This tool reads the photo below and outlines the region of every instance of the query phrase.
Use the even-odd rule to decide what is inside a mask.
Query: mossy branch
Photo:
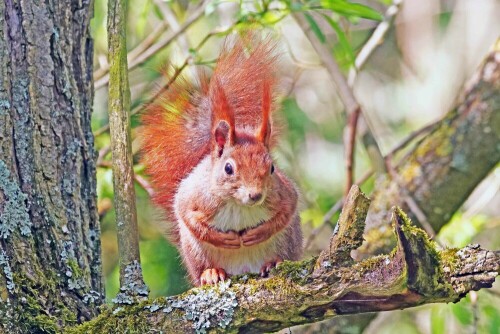
[[[137,218],[135,199],[134,178],[129,115],[130,105],[130,94],[128,80],[126,43],[126,0],[108,0],[108,40],[109,50],[110,76],[108,104],[111,140],[114,195],[114,203],[116,214],[118,244],[120,260],[120,281],[122,293],[118,297],[118,302],[131,303],[131,298],[138,296],[147,296],[147,289],[144,284],[140,265]]]
[[[396,247],[391,254],[378,256],[359,262],[345,261],[346,253],[361,243],[365,214],[370,201],[354,186],[344,207],[339,232],[332,239],[332,245],[341,253],[340,262],[330,262],[325,255],[300,262],[285,262],[272,272],[271,277],[264,279],[251,275],[233,277],[231,283],[212,287],[195,288],[179,296],[158,299],[137,305],[107,311],[92,321],[77,328],[73,332],[95,333],[126,329],[132,332],[162,331],[166,333],[191,332],[202,332],[253,333],[269,332],[296,325],[314,322],[340,315],[401,309],[436,302],[456,302],[470,291],[491,286],[500,271],[500,254],[482,249],[478,246],[471,246],[461,249],[438,250],[423,230],[413,226],[404,212],[397,207],[392,209],[392,223],[398,241]]]
[[[394,168],[391,177],[383,177],[378,180],[373,196],[373,204],[367,219],[367,225],[369,229],[386,222],[391,213],[390,209],[394,204],[403,207],[417,224],[420,215],[436,233],[445,225],[477,186],[500,161],[500,39],[494,46],[463,91],[454,108],[436,126],[431,133],[418,142]],[[418,214],[411,209],[411,202],[421,210]]]

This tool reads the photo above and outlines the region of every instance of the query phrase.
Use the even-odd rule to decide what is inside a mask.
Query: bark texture
[[[54,332],[60,327],[90,319],[97,314],[97,306],[103,302],[103,286],[101,277],[100,234],[96,205],[95,159],[90,121],[93,98],[92,79],[92,61],[93,47],[89,29],[92,1],[25,1],[7,0],[0,2],[0,262],[1,269],[0,278],[0,332],[16,333]]]
[[[116,215],[118,245],[120,261],[120,277],[121,293],[117,296],[117,300],[131,300],[136,297],[147,298],[148,291],[143,281],[140,263],[137,217],[135,194],[130,122],[130,92],[128,80],[126,37],[126,22],[127,12],[125,0],[108,0],[108,46],[109,52],[108,56],[110,65],[109,74],[109,83],[108,106],[111,140],[114,198],[114,204]]]
[[[307,261],[299,262],[285,262],[272,272],[272,277],[260,280],[256,274],[233,277],[233,283],[223,283],[214,288],[206,287],[192,289],[185,294],[169,298],[162,298],[133,306],[119,307],[104,313],[96,319],[71,331],[77,333],[99,333],[112,331],[183,333],[197,332],[252,333],[270,332],[300,324],[319,321],[341,315],[401,309],[436,302],[456,302],[469,291],[491,286],[500,271],[500,252],[491,252],[474,245],[461,249],[437,250],[435,245],[422,230],[413,226],[407,216],[398,208],[393,208],[392,224],[397,238],[397,247],[388,255],[382,255],[355,263],[342,256],[338,263],[330,261],[325,254]],[[354,186],[344,208],[339,232],[333,236],[330,249],[325,251],[331,256],[348,253],[360,244],[369,200]]]
[[[390,209],[393,205],[399,205],[407,211],[415,222],[419,222],[418,215],[407,203],[413,200],[429,224],[436,233],[447,223],[453,214],[460,207],[475,188],[500,161],[500,41],[499,39],[493,49],[464,90],[455,107],[439,124],[432,133],[426,136],[414,147],[394,170],[391,176],[381,178],[375,192],[372,196],[373,202],[366,224],[370,227],[389,221]]]

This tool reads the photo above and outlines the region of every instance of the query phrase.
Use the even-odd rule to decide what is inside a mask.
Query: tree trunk
[[[61,327],[90,319],[97,314],[97,306],[103,302],[103,285],[101,276],[100,235],[96,203],[95,157],[90,122],[93,98],[92,77],[93,47],[89,29],[92,1],[25,1],[7,0],[0,3],[0,264],[2,271],[0,278],[0,317],[3,330],[12,333],[55,332]]]

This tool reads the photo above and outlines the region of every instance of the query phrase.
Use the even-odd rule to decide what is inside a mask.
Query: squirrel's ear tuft
[[[271,100],[271,89],[269,81],[265,80],[263,84],[262,107],[262,122],[259,130],[256,135],[257,139],[265,145],[268,146],[269,144],[271,132],[271,122],[270,118]]]
[[[232,145],[233,138],[232,134],[232,130],[227,121],[221,120],[218,124],[214,131],[214,135],[215,141],[217,148],[219,158],[222,154],[224,147],[226,147],[230,145]]]
[[[222,86],[218,79],[214,78],[211,83],[211,98],[212,110],[213,134],[215,139],[216,147],[219,157],[221,156],[224,148],[225,147],[233,145],[235,138],[234,114],[232,109],[229,105],[226,95]]]

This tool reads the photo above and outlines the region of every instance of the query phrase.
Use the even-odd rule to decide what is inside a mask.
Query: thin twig
[[[473,320],[472,327],[472,334],[477,334],[478,324],[478,295],[476,291],[470,291],[469,295],[470,297],[470,302],[472,309]]]
[[[393,158],[396,153],[403,149],[418,137],[433,130],[437,125],[440,121],[436,122],[428,125],[418,130],[413,132],[409,135],[399,144],[390,151],[385,158],[386,162],[390,164]],[[340,209],[337,209],[338,206],[344,198],[343,196],[339,201],[335,203],[325,215],[321,225],[314,229],[306,242],[305,250],[307,251],[310,247],[315,238],[322,230],[326,224],[331,223],[330,221],[331,217]],[[356,184],[361,185],[372,176],[374,172],[373,170],[369,170],[362,176]]]
[[[175,14],[167,3],[162,0],[154,0],[155,4],[160,11],[162,15],[164,20],[174,31],[181,30],[182,28],[181,24],[179,23],[177,18]],[[184,57],[187,57],[189,54],[190,45],[184,33],[180,33],[177,39],[177,43],[182,51]]]
[[[157,25],[153,31],[132,50],[128,54],[127,58],[129,62],[136,58],[140,54],[152,45],[164,32],[167,26],[166,22],[161,22]],[[104,63],[106,64],[102,64],[98,70],[94,71],[93,77],[95,82],[99,80],[109,73],[109,63]]]
[[[344,140],[346,157],[345,155],[346,167],[346,171],[347,177],[345,190],[344,195],[347,195],[351,188],[354,182],[354,177],[353,172],[355,161],[355,153],[356,135],[358,120],[361,112],[361,108],[357,108],[349,117],[348,123],[345,129],[345,133]]]
[[[135,180],[148,194],[151,198],[155,193],[155,192],[148,180],[139,175],[135,175]]]
[[[391,161],[393,158],[394,154],[398,152],[404,148],[411,142],[415,140],[418,137],[422,135],[430,132],[438,126],[442,121],[442,119],[440,119],[427,125],[413,132],[402,141],[387,154],[385,158],[386,162],[387,160]]]
[[[340,98],[345,108],[346,115],[350,115],[361,107],[357,101],[351,88],[348,84],[337,63],[327,46],[321,42],[310,28],[308,22],[302,13],[292,13],[293,16],[317,53],[331,77],[336,87]],[[374,169],[378,172],[385,173],[386,169],[381,151],[367,122],[359,122],[358,132],[360,136],[364,138],[363,142],[371,159]],[[361,113],[365,118],[366,116],[361,109]]]
[[[149,104],[153,102],[164,92],[169,89],[169,88],[181,74],[184,69],[188,66],[191,61],[193,56],[190,54],[180,66],[175,68],[174,72],[166,84],[161,87],[154,95],[145,102],[137,106],[131,111],[130,116],[133,116],[145,109]],[[198,52],[210,38],[219,34],[224,34],[233,29],[239,22],[236,22],[235,24],[227,28],[217,29],[207,34],[194,50],[194,54]],[[96,137],[107,132],[109,129],[109,124],[108,124],[93,132],[95,138]]]
[[[178,30],[171,32],[168,36],[152,45],[134,59],[132,59],[128,66],[129,71],[135,68],[150,58],[158,52],[167,46],[188,28],[195,22],[204,14],[205,8],[208,2],[205,0],[197,9],[193,11],[192,15],[186,19]],[[109,81],[109,74],[107,74],[95,82],[94,89],[98,89],[106,85]]]
[[[378,46],[381,44],[393,22],[397,13],[398,13],[401,6],[403,0],[393,0],[392,4],[388,7],[385,13],[383,21],[379,23],[368,40],[363,46],[356,58],[354,63],[354,67],[351,68],[348,75],[348,84],[352,87],[356,78],[357,74]]]
[[[149,181],[144,178],[140,175],[134,174],[134,178],[135,182],[145,190],[151,198],[155,194],[154,190]],[[112,163],[108,161],[102,161],[96,164],[97,167],[109,169],[112,168]]]

